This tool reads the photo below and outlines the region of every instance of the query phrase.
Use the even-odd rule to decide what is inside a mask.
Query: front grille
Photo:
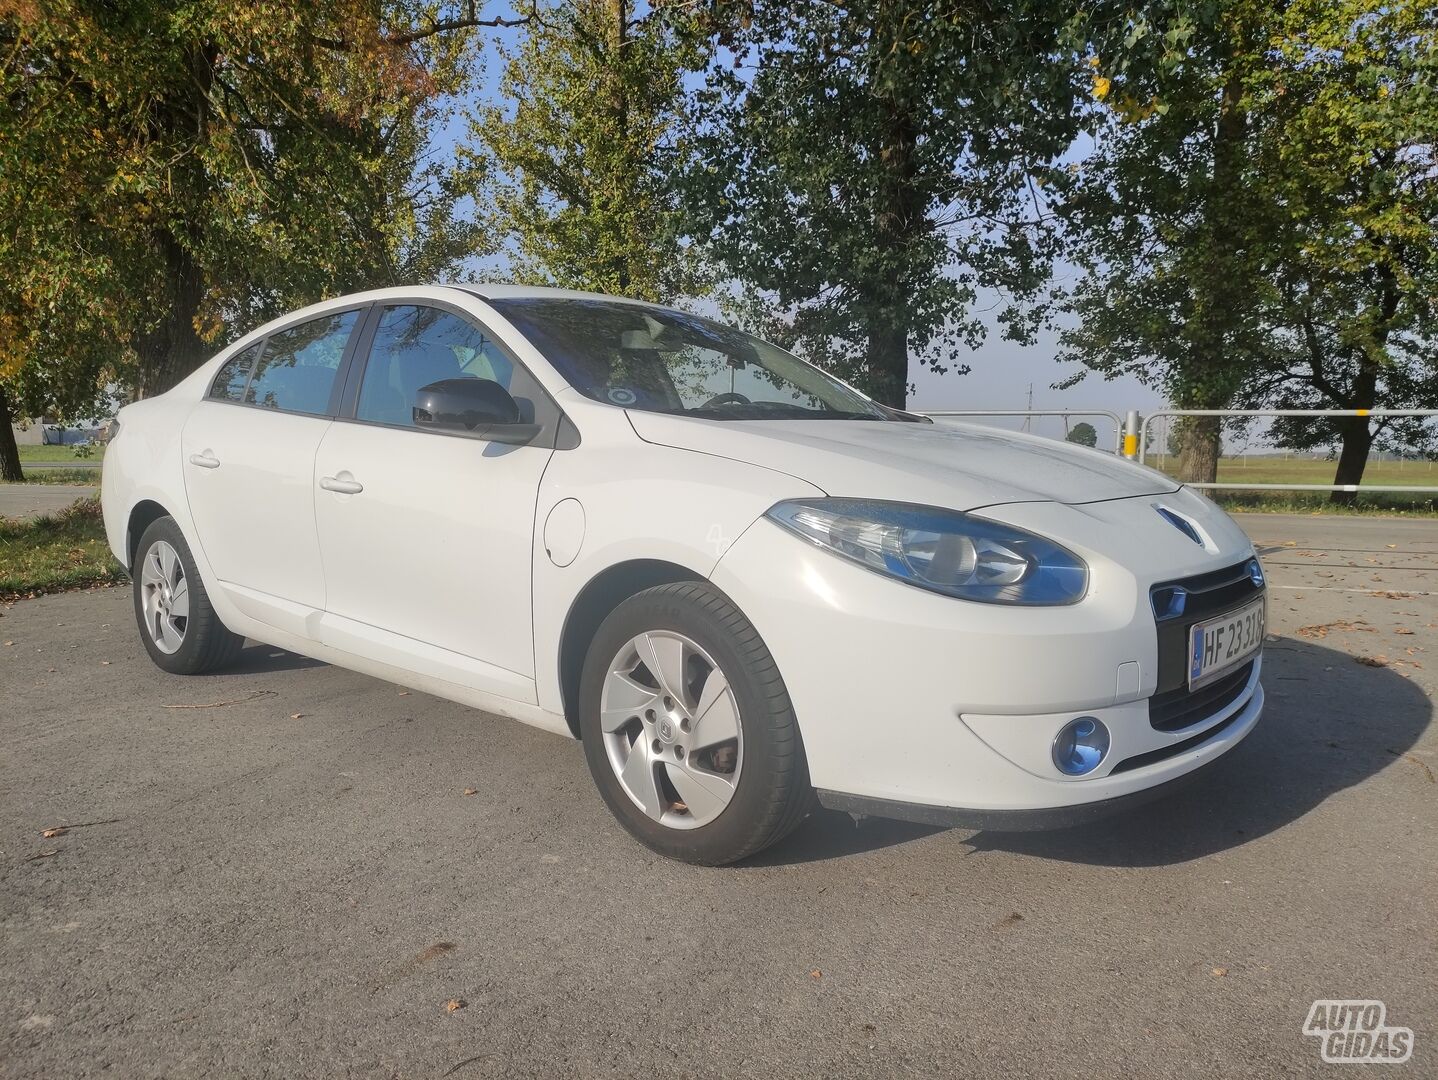
[[[1155,585],[1150,592],[1156,615],[1158,662],[1156,696],[1187,689],[1189,632],[1193,625],[1235,609],[1263,594],[1263,587],[1254,584],[1248,573],[1249,559],[1216,571]],[[1170,596],[1174,589],[1181,589],[1185,595],[1183,611],[1163,617],[1171,609]]]
[[[1234,672],[1207,685],[1191,691],[1184,686],[1154,695],[1149,701],[1149,717],[1152,728],[1163,731],[1175,731],[1192,725],[1217,714],[1233,704],[1243,695],[1253,671],[1254,664],[1251,660]]]

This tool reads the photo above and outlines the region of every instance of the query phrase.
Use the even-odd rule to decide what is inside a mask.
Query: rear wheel
[[[737,861],[776,842],[794,828],[811,808],[813,797],[797,723],[782,679],[758,632],[727,598],[702,583],[679,583],[652,588],[625,601],[604,621],[590,646],[581,683],[581,732],[591,773],[610,810],[633,835],[660,854],[690,862],[715,865]]]
[[[151,523],[141,537],[132,571],[135,614],[143,642],[153,661],[162,669],[175,674],[198,674],[218,669],[237,657],[244,639],[228,630],[214,611],[182,533],[173,519],[165,516]]]

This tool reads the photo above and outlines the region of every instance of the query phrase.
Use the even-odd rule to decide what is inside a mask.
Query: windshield
[[[546,297],[493,299],[488,302],[515,325],[574,387],[589,397],[626,408],[718,419],[889,419],[878,405],[821,371],[777,347],[738,330],[699,316],[660,308],[613,301]]]

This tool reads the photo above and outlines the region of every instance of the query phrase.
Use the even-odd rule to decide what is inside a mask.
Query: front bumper
[[[1241,691],[1209,714],[1165,731],[1150,723],[1149,700],[1160,688],[1159,640],[1147,591],[1152,585],[1238,562],[1252,552],[1248,539],[1215,508],[1207,520],[1214,550],[1199,549],[1152,510],[1146,498],[1082,507],[1033,503],[989,509],[984,514],[1064,542],[1089,562],[1092,584],[1082,603],[1062,608],[1025,609],[963,602],[903,585],[807,544],[767,520],[758,521],[723,555],[711,578],[750,618],[774,656],[796,710],[812,780],[827,806],[947,824],[1020,820],[1005,815],[1043,811],[1033,821],[1044,825],[1119,808],[1126,797],[1174,782],[1227,752],[1254,728],[1263,707],[1259,658]],[[1079,714],[1099,717],[1110,730],[1113,745],[1101,766],[1085,777],[1065,777],[1051,762],[1051,746],[1058,729]],[[1130,533],[1115,560],[1115,532]],[[1186,513],[1208,514],[1203,505],[1185,505]]]
[[[820,804],[826,808],[858,815],[887,818],[946,828],[959,828],[997,832],[1034,832],[1079,827],[1131,811],[1189,788],[1217,764],[1218,755],[1174,778],[1121,795],[1095,801],[1049,808],[989,810],[918,804],[853,795],[820,789],[816,792]]]

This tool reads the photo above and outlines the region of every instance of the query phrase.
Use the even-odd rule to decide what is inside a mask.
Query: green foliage
[[[470,236],[456,236],[450,215],[456,197],[445,170],[426,162],[427,144],[449,95],[463,88],[470,72],[468,40],[480,20],[474,6],[335,0],[238,5],[209,0],[157,3],[152,0],[53,0],[42,7],[18,0],[0,3],[0,132],[0,259],[18,271],[0,286],[0,372],[32,408],[43,399],[68,410],[111,380],[151,393],[171,385],[222,340],[276,311],[346,289],[435,273],[474,246]]]
[[[1370,0],[1297,0],[1283,4],[1230,0],[1193,29],[1183,62],[1162,71],[1110,72],[1102,52],[1095,58],[1096,150],[1070,181],[1065,211],[1076,259],[1086,272],[1068,302],[1079,324],[1064,335],[1066,356],[1106,375],[1129,373],[1160,387],[1183,407],[1267,406],[1312,408],[1430,407],[1438,403],[1433,309],[1438,293],[1438,179],[1432,171],[1433,132],[1438,129],[1438,12],[1431,5]],[[1291,446],[1344,442],[1339,483],[1359,477],[1373,430],[1366,421],[1319,424],[1283,421],[1274,430]],[[1184,456],[1216,455],[1217,423],[1189,424]],[[1404,439],[1420,437],[1408,424]]]
[[[1035,0],[992,7],[879,0],[837,5],[819,0],[761,1],[745,12],[725,40],[737,60],[714,66],[695,103],[702,126],[694,162],[684,178],[691,230],[742,289],[739,306],[767,333],[780,337],[894,406],[906,401],[911,352],[935,371],[966,370],[953,354],[982,340],[985,329],[973,307],[978,286],[997,289],[1019,302],[1043,287],[1054,251],[1049,202],[1036,173],[1066,152],[1079,131],[1075,103],[1088,86],[1079,59],[1086,37],[1143,39],[1148,24],[1104,8],[1085,14]],[[1017,306],[1003,316],[1006,334],[1023,341],[1034,327]]]
[[[1093,425],[1087,422],[1079,422],[1072,427],[1066,435],[1066,441],[1091,448],[1097,445],[1097,432]]]
[[[498,103],[479,110],[471,120],[467,158],[483,234],[506,238],[512,276],[519,280],[659,300],[670,300],[703,289],[695,259],[678,234],[670,174],[686,152],[682,76],[701,62],[702,50],[669,21],[652,13],[636,18],[630,0],[567,0],[538,12],[516,48],[501,50],[505,65]]]

